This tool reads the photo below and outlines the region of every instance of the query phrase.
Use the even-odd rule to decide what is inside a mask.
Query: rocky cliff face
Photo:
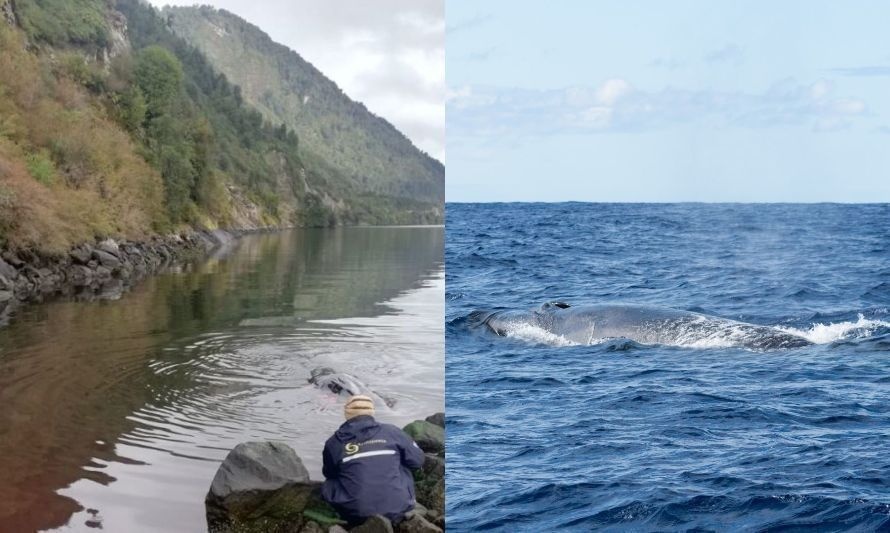
[[[115,10],[110,10],[108,16],[108,34],[107,43],[104,49],[102,49],[100,59],[104,64],[108,64],[112,59],[130,52],[130,44],[127,35],[127,22],[123,14]]]
[[[0,17],[7,23],[11,25],[16,25],[15,11],[14,6],[12,0],[0,0]]]

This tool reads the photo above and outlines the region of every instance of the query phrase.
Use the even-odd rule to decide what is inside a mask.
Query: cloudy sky
[[[542,9],[540,2],[511,0],[448,1],[447,21],[447,135],[449,162],[446,184],[448,201],[575,200],[614,201],[890,201],[890,41],[885,37],[890,3],[860,0],[854,2],[804,1],[709,2],[692,0],[621,2],[599,1],[561,1]]]
[[[445,42],[444,0],[381,0],[367,1],[345,0],[199,0],[150,0],[155,6],[206,4],[231,11],[261,28],[275,40],[295,50],[340,86],[351,98],[362,102],[373,112],[387,119],[412,140],[418,147],[444,162],[445,152]]]

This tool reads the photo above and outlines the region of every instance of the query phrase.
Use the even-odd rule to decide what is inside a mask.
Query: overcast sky
[[[155,6],[205,4],[229,10],[261,28],[276,41],[293,49],[334,81],[353,99],[364,103],[370,110],[391,122],[421,149],[443,162],[445,155],[445,27],[444,0],[202,0],[198,2],[186,0],[150,0]]]
[[[449,0],[447,15],[447,133],[449,161],[446,189],[448,201],[573,200],[606,201],[890,201],[890,42],[887,38],[890,3],[873,0],[842,2],[804,0],[731,2],[641,0],[636,2],[565,1],[543,4],[535,0]]]

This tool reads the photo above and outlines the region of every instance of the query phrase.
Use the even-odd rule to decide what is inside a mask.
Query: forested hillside
[[[184,228],[248,228],[269,226],[440,222],[442,204],[356,186],[355,180],[322,156],[304,152],[295,129],[272,123],[246,102],[240,89],[216,70],[200,51],[172,33],[159,12],[139,0],[0,0],[0,246],[58,253],[75,244],[106,236],[135,239]]]
[[[369,112],[363,105],[348,98],[338,86],[295,52],[275,42],[259,28],[226,11],[203,7],[166,7],[163,12],[172,30],[203,51],[216,67],[242,88],[244,98],[262,112],[268,120],[294,129],[301,138],[303,153],[316,154],[347,176],[361,190],[431,202],[444,202],[444,168],[442,164],[419,150],[389,122]]]

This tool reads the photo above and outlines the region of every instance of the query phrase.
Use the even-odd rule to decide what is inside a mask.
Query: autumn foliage
[[[57,70],[51,62],[25,50],[21,34],[0,26],[0,237],[3,245],[13,248],[33,248],[50,252],[61,252],[76,243],[110,235],[138,238],[152,232],[167,229],[170,225],[164,206],[164,194],[161,176],[140,156],[131,138],[87,92],[81,84]]]

